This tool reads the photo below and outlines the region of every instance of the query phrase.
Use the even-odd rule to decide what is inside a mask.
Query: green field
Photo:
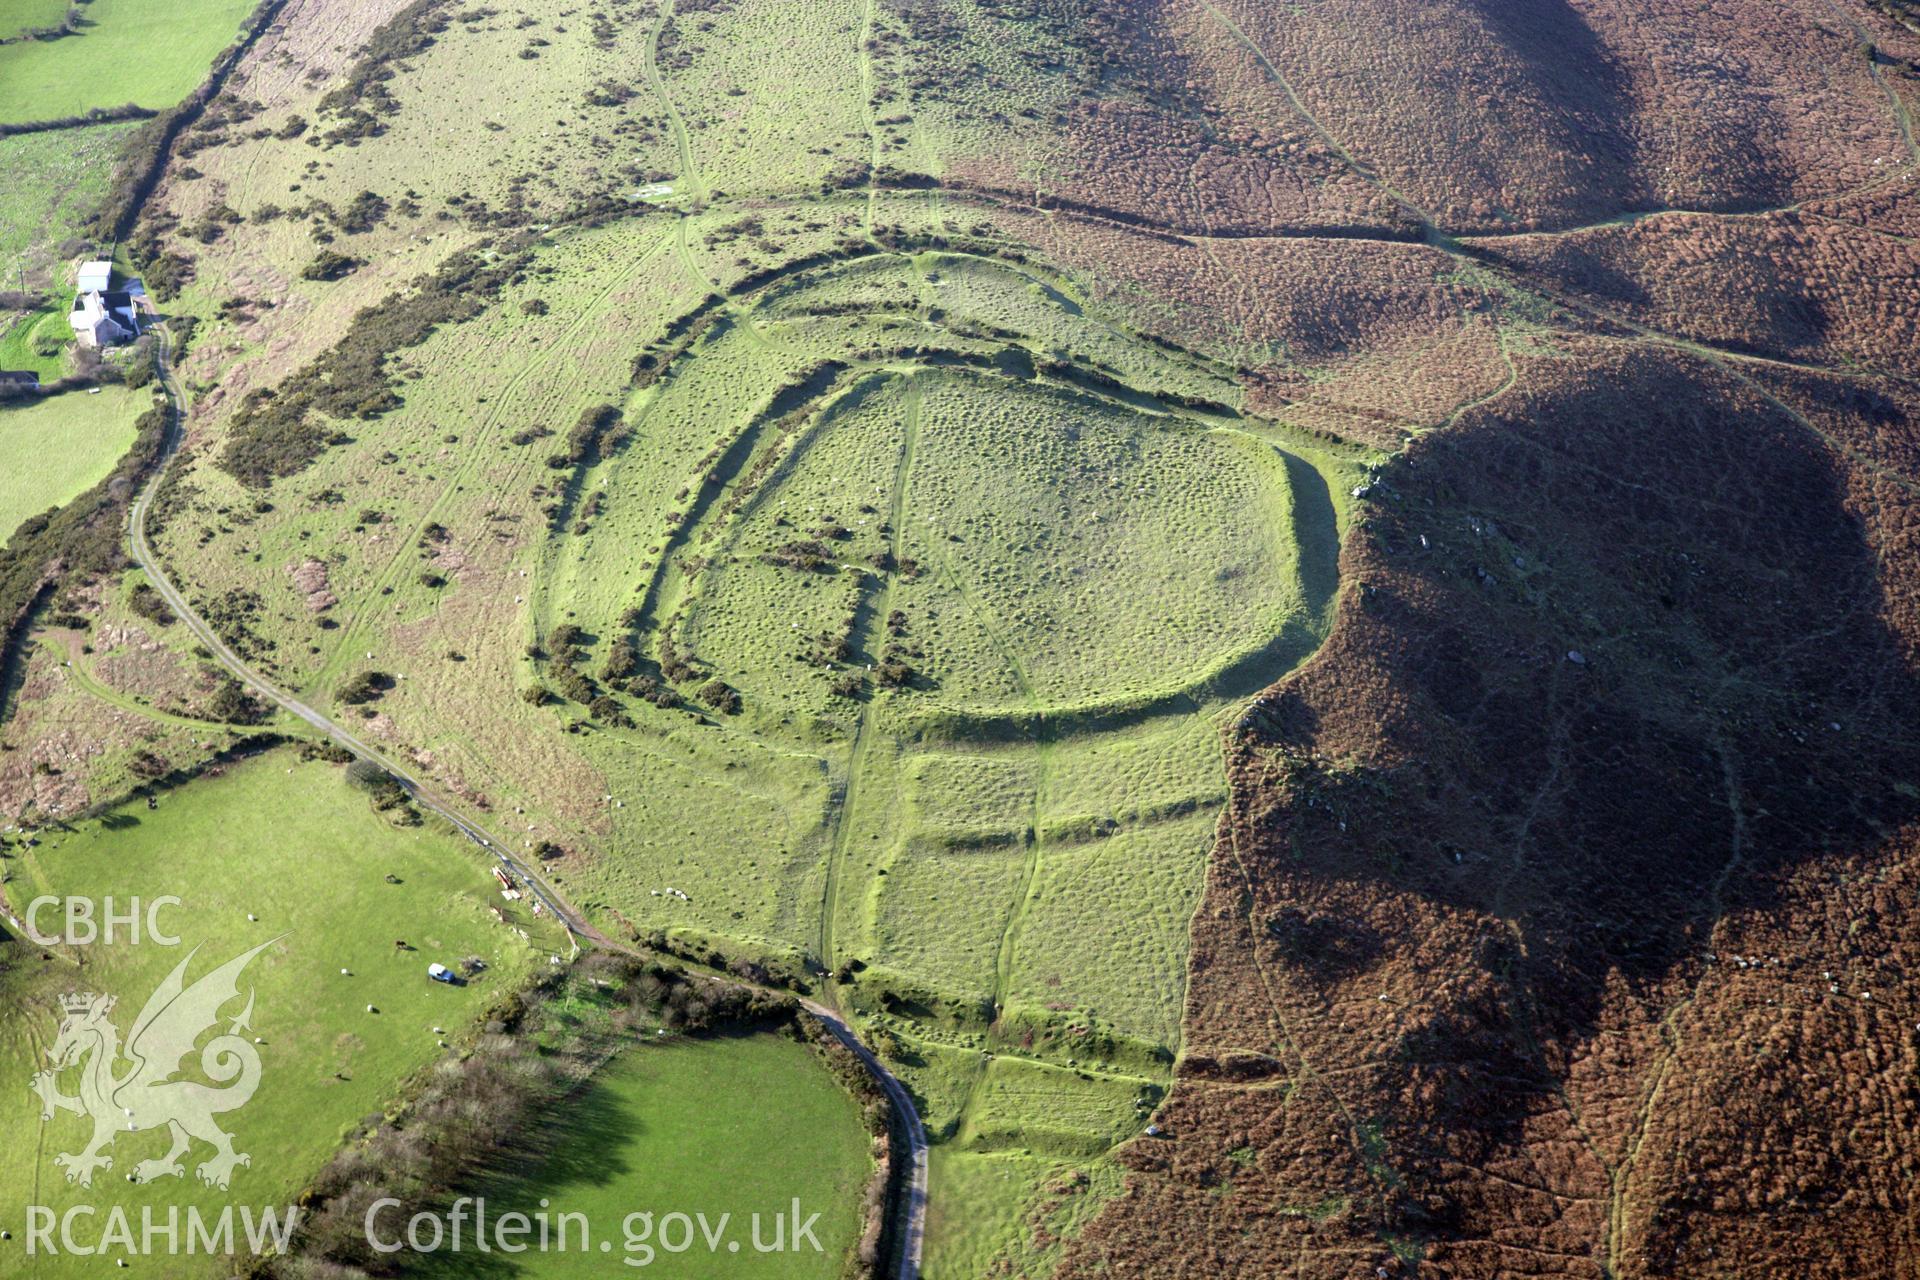
[[[59,343],[63,348],[74,341],[65,306],[57,303],[51,307],[20,316],[11,326],[0,333],[0,369],[30,370],[39,374],[43,385],[63,377],[66,367],[64,350],[47,356],[38,349],[41,344]]]
[[[85,7],[88,25],[77,34],[52,41],[0,45],[0,124],[56,119],[129,103],[160,110],[175,105],[199,83],[215,55],[233,41],[243,18],[254,7],[250,0],[185,0],[164,5],[153,0],[94,0]]]
[[[610,1275],[619,1265],[600,1252],[599,1240],[611,1239],[614,1258],[650,1274],[686,1278],[757,1277],[828,1280],[840,1276],[859,1235],[861,1192],[873,1168],[869,1139],[854,1101],[809,1049],[784,1036],[763,1034],[643,1045],[627,1051],[596,1075],[538,1135],[539,1152],[502,1156],[502,1167],[470,1191],[486,1199],[489,1215],[513,1212],[583,1213],[593,1229],[592,1249],[519,1258],[447,1256],[426,1274],[451,1277],[534,1276],[547,1280]],[[775,1216],[790,1214],[797,1199],[802,1222],[817,1212],[813,1233],[822,1250],[755,1252],[752,1219],[759,1214],[761,1243],[773,1244]],[[704,1216],[716,1233],[727,1214],[727,1243],[710,1252],[696,1225],[692,1249],[676,1253],[660,1245],[680,1246],[679,1225],[661,1227],[675,1213]],[[628,1245],[627,1218],[634,1213],[651,1213],[655,1235],[633,1222],[634,1243]]]
[[[8,179],[0,188],[0,288],[17,289],[23,287],[63,292],[68,284],[58,246],[74,234],[104,192],[120,144],[134,124],[117,123],[0,138],[0,170]]]
[[[0,533],[9,536],[25,519],[71,500],[106,476],[135,439],[135,421],[152,401],[148,392],[115,385],[102,388],[97,395],[79,391],[21,402],[0,409],[0,451],[12,459],[33,458],[33,465],[0,468]]]
[[[435,1025],[453,1032],[530,973],[551,940],[514,904],[501,903],[471,845],[443,830],[394,828],[345,783],[339,766],[300,762],[282,749],[161,796],[157,810],[131,805],[70,829],[50,828],[30,850],[8,837],[5,893],[16,912],[37,896],[113,898],[119,907],[172,894],[183,901],[161,917],[181,943],[41,948],[7,942],[6,1003],[20,1013],[0,1027],[0,1068],[22,1085],[0,1098],[0,1123],[16,1139],[0,1162],[0,1202],[14,1239],[0,1245],[0,1272],[48,1277],[97,1273],[101,1259],[38,1257],[22,1272],[19,1205],[120,1204],[137,1217],[141,1206],[285,1205],[361,1118],[385,1105],[403,1080],[441,1055]],[[196,1143],[183,1176],[130,1186],[125,1172],[164,1153],[162,1135],[122,1136],[110,1150],[116,1163],[87,1189],[65,1182],[53,1156],[82,1148],[91,1125],[64,1111],[46,1125],[25,1081],[40,1068],[60,1022],[59,997],[75,990],[113,994],[119,1001],[113,1020],[123,1035],[160,979],[191,954],[187,981],[261,943],[271,943],[244,974],[239,993],[252,992],[262,1074],[257,1095],[222,1122],[252,1163],[234,1172],[230,1192],[202,1186],[193,1169],[211,1150]],[[424,976],[429,959],[452,963],[470,954],[485,958],[490,968],[467,988],[443,987]],[[203,1259],[199,1270],[180,1260],[167,1275],[225,1274]],[[488,909],[497,903],[521,917],[514,928],[497,923]],[[74,1091],[74,1071],[61,1084]]]
[[[68,0],[0,0],[0,40],[21,31],[46,29],[57,25],[68,9]]]

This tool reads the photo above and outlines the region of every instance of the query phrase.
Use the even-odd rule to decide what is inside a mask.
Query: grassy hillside
[[[915,1091],[937,1145],[929,1275],[1400,1268],[1455,1230],[1475,1271],[1564,1251],[1585,1266],[1615,1223],[1651,1221],[1619,1153],[1666,1095],[1667,1017],[1695,990],[1714,920],[1688,914],[1656,947],[1596,904],[1644,875],[1609,871],[1610,833],[1697,782],[1693,807],[1760,839],[1763,809],[1737,800],[1757,760],[1725,736],[1815,734],[1827,694],[1750,715],[1720,703],[1752,678],[1708,659],[1685,537],[1649,551],[1580,506],[1639,423],[1658,441],[1761,412],[1777,396],[1810,439],[1870,462],[1859,512],[1903,510],[1912,406],[1877,369],[1913,343],[1895,287],[1907,275],[1913,152],[1896,64],[1861,57],[1861,32],[1739,2],[1697,17],[1737,74],[1697,61],[1689,20],[1598,4],[1216,5],[610,1],[601,10],[410,5],[354,65],[295,75],[270,52],[162,187],[136,249],[202,321],[181,373],[194,392],[195,445],[157,533],[186,588],[257,667],[406,754],[496,822],[608,933],[716,961],[751,961],[845,1008]],[[1757,509],[1721,484],[1749,455],[1720,440],[1641,459],[1609,503],[1625,524],[1675,492],[1708,543]],[[1610,672],[1631,658],[1649,689],[1708,669],[1699,723],[1640,719]],[[1830,371],[1846,390],[1773,388],[1770,355],[1880,363]],[[1668,282],[1681,265],[1704,280],[1785,266],[1723,306]],[[1686,378],[1616,381],[1627,352],[1688,362]],[[1584,767],[1619,809],[1572,809],[1563,780]],[[1527,1110],[1477,1092],[1478,1081],[1542,1081]],[[1536,1160],[1524,1130],[1554,1123],[1556,1164]],[[340,694],[370,670],[394,677],[371,702]],[[1711,371],[1741,413],[1685,392]],[[1876,619],[1887,601],[1866,590],[1834,613]],[[1430,814],[1427,826],[1360,820],[1385,808]],[[1594,881],[1553,882],[1542,868],[1588,867]],[[1428,466],[1490,483],[1470,497]]]
[[[42,354],[41,347],[57,342],[63,345],[72,343],[73,337],[64,301],[56,300],[53,305],[38,311],[21,314],[0,334],[0,368],[37,371],[43,384],[54,382],[65,372],[66,364],[63,350],[50,355]]]
[[[119,145],[133,124],[107,124],[88,127],[0,138],[0,168],[10,179],[0,191],[0,288],[57,288],[66,286],[59,246],[74,234],[104,192]]]
[[[1143,1127],[1180,1051],[1187,934],[1225,792],[1218,734],[1262,685],[1310,654],[1329,628],[1337,541],[1369,455],[1249,411],[1232,364],[1144,331],[1103,279],[1047,263],[935,200],[907,209],[846,180],[883,138],[857,5],[789,13],[725,6],[639,14],[603,27],[506,12],[454,21],[382,83],[397,105],[372,133],[314,88],[267,105],[267,126],[298,114],[316,140],[236,138],[192,157],[210,181],[176,182],[166,201],[208,239],[177,242],[193,271],[182,305],[206,317],[189,379],[258,385],[371,340],[390,355],[392,400],[328,447],[321,414],[248,418],[216,389],[202,403],[215,429],[160,537],[197,600],[219,602],[253,661],[324,704],[368,668],[399,677],[367,712],[377,731],[499,814],[528,851],[550,842],[555,883],[610,933],[768,964],[823,991],[864,1022],[920,1097],[946,1180],[1005,1195],[993,1212],[944,1218],[938,1253],[961,1273],[1028,1240],[1024,1216],[1061,1177],[1116,1182],[1109,1151]],[[415,336],[383,296],[437,270],[459,272],[459,318]],[[514,88],[482,113],[446,111],[460,84],[507,66]],[[359,263],[337,280],[302,279],[318,240]],[[224,306],[277,278],[290,282],[278,305]],[[453,157],[445,167],[414,163],[429,144]],[[613,138],[637,156],[613,173]]]
[[[1091,318],[1074,282],[979,254],[859,251],[749,295],[687,337],[655,339],[644,377],[603,336],[632,313],[612,297],[671,297],[683,249],[719,218],[676,232],[638,223],[558,236],[485,316],[431,336],[408,362],[464,375],[414,380],[393,419],[361,429],[386,462],[361,449],[325,451],[275,508],[246,517],[245,544],[270,564],[323,563],[335,602],[320,617],[228,555],[200,558],[199,593],[265,588],[249,624],[258,657],[326,699],[377,654],[403,677],[378,710],[525,826],[524,845],[553,838],[575,854],[554,867],[560,886],[611,932],[842,975],[835,995],[883,1031],[954,1166],[1014,1156],[1035,1174],[1011,1188],[1023,1201],[1137,1130],[1178,1053],[1186,933],[1224,791],[1216,734],[1237,703],[1323,635],[1338,523],[1361,458],[1232,409],[1237,390],[1202,361]],[[196,500],[165,533],[226,544],[211,511],[252,501],[230,477],[201,466]],[[619,411],[621,437],[576,442],[598,398]],[[960,1256],[992,1256],[1018,1237],[954,1242]],[[1018,1088],[987,1064],[996,1054],[1026,1063]],[[1087,1090],[1075,1072],[1091,1064],[1104,1084]],[[741,700],[711,704],[716,680]]]

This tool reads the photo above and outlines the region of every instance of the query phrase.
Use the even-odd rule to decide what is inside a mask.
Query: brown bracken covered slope
[[[1292,6],[1257,0],[997,0],[1079,34],[1099,70],[1056,118],[1046,188],[1024,189],[1012,148],[956,162],[945,185],[998,198],[998,225],[1101,277],[1153,327],[1237,353],[1259,406],[1391,450],[1343,552],[1339,623],[1322,653],[1259,700],[1227,742],[1234,785],[1193,938],[1185,1049],[1156,1135],[1126,1145],[1127,1187],[1068,1249],[1063,1276],[1884,1277],[1920,1275],[1920,868],[1920,202],[1912,121],[1920,43],[1887,6],[1836,0],[1328,0]]]
[[[1432,1275],[1899,1276],[1920,1261],[1910,1202],[1920,1165],[1914,964],[1915,609],[1888,574],[1915,555],[1910,482],[1848,466],[1795,406],[1859,393],[1819,374],[1745,382],[1682,354],[1598,342],[1533,366],[1511,396],[1409,449],[1380,481],[1381,502],[1347,551],[1342,623],[1318,660],[1266,698],[1231,746],[1236,788],[1194,940],[1187,1050],[1160,1138],[1129,1148],[1131,1206],[1107,1214],[1083,1243],[1077,1273],[1369,1275],[1376,1267]],[[1858,415],[1911,439],[1920,399],[1861,401]]]

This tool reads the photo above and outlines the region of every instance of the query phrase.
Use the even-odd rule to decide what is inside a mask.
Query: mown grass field
[[[212,58],[233,40],[243,19],[253,6],[246,0],[191,0],[163,6],[147,0],[93,0],[84,11],[89,25],[63,39],[0,46],[0,124],[55,119],[130,102],[161,110],[174,105],[198,84]]]
[[[447,1277],[539,1277],[544,1280],[607,1275],[620,1266],[672,1277],[776,1277],[785,1280],[829,1280],[842,1274],[860,1233],[859,1196],[873,1168],[869,1137],[853,1100],[809,1049],[783,1035],[760,1034],[637,1045],[606,1066],[537,1136],[535,1151],[501,1154],[499,1171],[468,1190],[486,1199],[489,1216],[511,1212],[585,1215],[595,1234],[591,1250],[505,1257],[445,1256],[431,1261],[423,1273]],[[695,1225],[691,1248],[676,1252],[683,1242],[679,1226],[661,1221],[675,1213],[704,1216],[723,1243],[711,1250]],[[793,1235],[793,1205],[797,1200],[802,1223],[818,1212],[812,1231],[820,1251]],[[777,1239],[797,1247],[761,1253],[754,1248],[756,1214],[761,1245],[774,1245],[777,1218],[786,1220]],[[653,1231],[628,1217],[650,1213]],[[612,1261],[599,1247],[610,1240]]]
[[[67,0],[0,0],[0,38],[5,38],[21,31],[43,29],[57,25],[67,10]]]
[[[0,1098],[0,1114],[14,1142],[0,1162],[0,1204],[8,1205],[7,1273],[50,1277],[96,1273],[100,1259],[40,1257],[24,1264],[19,1205],[122,1205],[137,1219],[141,1206],[193,1206],[215,1215],[224,1203],[287,1204],[360,1118],[381,1108],[405,1078],[441,1055],[435,1025],[453,1033],[545,961],[545,946],[562,944],[493,892],[492,880],[467,843],[442,829],[396,829],[345,783],[340,766],[300,762],[284,748],[163,795],[155,811],[136,803],[72,828],[48,828],[31,850],[8,836],[5,894],[17,912],[38,896],[132,899],[181,898],[161,919],[182,940],[178,947],[126,943],[42,949],[12,940],[4,982],[12,1016],[0,1028],[0,1064],[23,1085]],[[130,1186],[124,1175],[136,1162],[164,1154],[161,1134],[121,1137],[111,1150],[116,1163],[87,1189],[66,1184],[52,1156],[84,1145],[91,1124],[63,1111],[43,1127],[38,1099],[24,1088],[59,1028],[58,996],[78,990],[115,994],[122,1035],[162,977],[192,952],[188,981],[253,946],[277,939],[244,973],[240,991],[255,993],[253,1033],[261,1038],[262,1081],[251,1103],[225,1117],[225,1126],[253,1162],[236,1172],[228,1193],[203,1187],[193,1173],[208,1149],[190,1151],[184,1178]],[[452,963],[470,954],[487,960],[489,971],[464,989],[429,982],[424,971],[429,959]],[[167,1274],[224,1274],[223,1263],[181,1260]],[[521,917],[517,927],[498,924],[488,910],[497,903]]]
[[[134,439],[136,418],[152,403],[148,391],[107,386],[95,395],[82,390],[18,403],[0,409],[0,450],[15,460],[33,459],[32,464],[0,468],[0,545],[25,519],[72,499],[106,476]]]

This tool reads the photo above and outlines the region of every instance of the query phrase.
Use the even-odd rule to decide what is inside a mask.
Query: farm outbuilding
[[[96,260],[82,264],[78,270],[76,282],[77,292],[82,295],[89,293],[105,293],[111,290],[112,269],[111,262]]]

